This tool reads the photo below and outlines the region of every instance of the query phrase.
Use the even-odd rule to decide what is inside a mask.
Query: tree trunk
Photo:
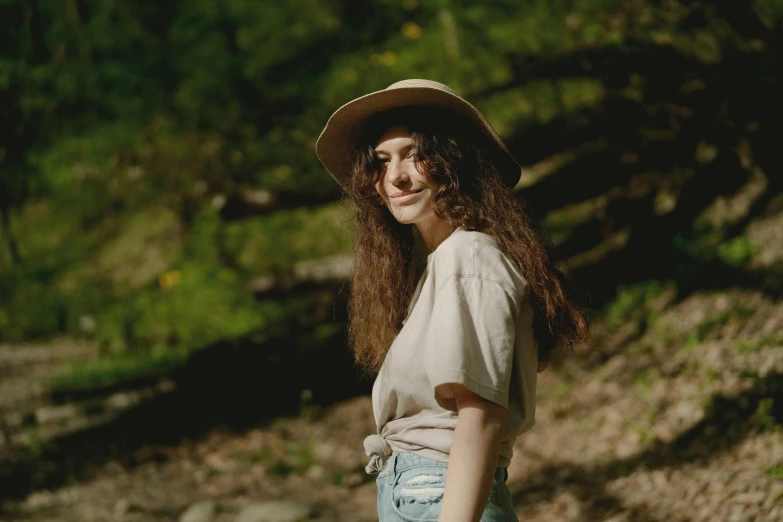
[[[10,209],[0,201],[0,218],[2,222],[2,232],[6,239],[7,246],[10,253],[13,265],[17,265],[21,263],[21,258],[18,247],[18,244],[11,229],[10,222]]]

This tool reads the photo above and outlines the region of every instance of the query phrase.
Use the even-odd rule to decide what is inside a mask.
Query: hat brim
[[[354,159],[361,137],[364,124],[369,118],[392,109],[404,107],[431,107],[449,110],[465,118],[467,122],[487,138],[491,146],[495,148],[497,167],[505,183],[513,188],[520,180],[522,168],[507,149],[495,131],[476,108],[460,97],[445,91],[428,87],[399,87],[374,92],[355,99],[345,104],[332,114],[316,143],[316,153],[330,174],[340,186],[344,186],[352,171]]]

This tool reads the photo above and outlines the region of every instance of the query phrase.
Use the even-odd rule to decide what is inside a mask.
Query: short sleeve
[[[455,400],[444,395],[444,386],[453,383],[460,383],[483,398],[507,408],[514,352],[516,324],[519,313],[519,299],[507,286],[499,282],[478,276],[454,274],[447,279],[437,291],[430,323],[427,330],[424,358],[425,370],[431,384],[435,399],[442,408],[457,412]]]

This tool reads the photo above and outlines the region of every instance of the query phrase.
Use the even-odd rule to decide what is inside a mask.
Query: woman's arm
[[[452,382],[451,386],[459,415],[449,456],[446,484],[439,521],[444,522],[478,522],[487,504],[498,459],[506,418],[506,409],[499,405],[484,399],[460,384]]]

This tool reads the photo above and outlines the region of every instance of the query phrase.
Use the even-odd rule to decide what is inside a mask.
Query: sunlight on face
[[[411,224],[420,224],[437,219],[432,209],[432,201],[437,185],[428,179],[417,168],[417,153],[408,129],[405,125],[393,125],[383,133],[374,147],[376,156],[381,164],[381,177],[375,185],[376,190],[382,197],[390,211],[400,223]]]

